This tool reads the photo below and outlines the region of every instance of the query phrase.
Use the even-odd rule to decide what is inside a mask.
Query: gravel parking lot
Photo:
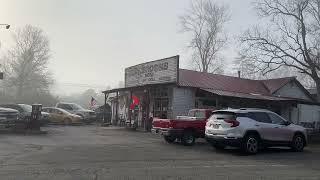
[[[105,179],[135,179],[139,180],[146,179],[231,179],[251,179],[255,180],[276,179],[320,179],[320,145],[311,145],[302,153],[296,153],[286,149],[268,149],[254,156],[245,156],[235,149],[228,149],[224,151],[216,151],[202,140],[192,147],[187,147],[177,144],[167,144],[158,136],[149,133],[129,131],[117,128],[105,128],[94,126],[52,126],[43,128],[48,131],[48,135],[0,135],[0,179],[55,179],[59,180],[64,179],[90,180]]]

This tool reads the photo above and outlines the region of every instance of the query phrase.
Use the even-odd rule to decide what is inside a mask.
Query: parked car
[[[80,116],[73,114],[65,110],[60,108],[50,107],[45,107],[41,109],[43,110],[42,111],[50,114],[49,122],[52,123],[56,123],[61,124],[61,123],[66,125],[77,124],[81,124],[82,122],[82,120]]]
[[[164,138],[166,142],[171,143],[172,143],[177,139],[181,140],[181,141],[184,145],[189,146],[194,145],[196,138],[204,138],[205,136],[205,127],[207,119],[210,117],[213,110],[209,109],[193,109],[189,111],[188,116],[178,116],[177,119],[164,119],[154,118],[153,121],[153,126],[151,130],[153,133],[157,134],[161,134]]]
[[[27,121],[30,120],[32,111],[32,107],[31,105],[23,104],[2,104],[0,107],[7,108],[9,108],[17,110],[19,113],[19,119],[23,121]],[[44,125],[48,123],[49,115],[49,114],[44,112],[42,113],[41,114],[40,120],[40,125]]]
[[[212,116],[207,121],[205,133],[207,141],[212,144],[215,148],[222,149],[226,146],[240,147],[245,153],[254,154],[258,152],[259,148],[274,146],[289,146],[295,151],[302,151],[307,144],[307,136],[305,128],[291,123],[275,113],[268,110],[258,109],[230,109],[226,110],[222,110],[214,111]]]
[[[74,103],[63,103],[61,102],[56,104],[56,107],[59,108],[63,109],[73,114],[75,114],[79,116],[83,119],[84,122],[88,123],[92,122],[96,119],[96,115],[94,111],[86,109],[85,109],[79,105]]]
[[[18,119],[19,112],[17,110],[6,108],[0,108],[0,125],[5,128],[11,127],[17,124],[18,122],[19,124],[19,117]]]

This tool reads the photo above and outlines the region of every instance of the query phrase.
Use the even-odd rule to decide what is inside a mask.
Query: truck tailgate
[[[155,118],[153,121],[153,128],[169,128],[170,120],[171,119],[161,119]]]

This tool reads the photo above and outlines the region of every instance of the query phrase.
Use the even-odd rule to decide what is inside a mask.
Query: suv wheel
[[[256,154],[258,152],[259,146],[259,138],[255,135],[249,135],[251,134],[247,135],[244,139],[242,146],[242,150],[246,153],[251,154]]]
[[[299,135],[295,135],[293,138],[292,144],[291,146],[292,150],[296,151],[297,152],[302,152],[304,148],[305,145],[304,138],[302,135],[298,134]]]
[[[195,144],[195,137],[193,133],[194,132],[188,131],[184,133],[181,139],[183,144],[183,145],[187,146],[191,146]]]
[[[173,143],[176,139],[176,137],[170,136],[164,136],[165,141],[168,143]]]

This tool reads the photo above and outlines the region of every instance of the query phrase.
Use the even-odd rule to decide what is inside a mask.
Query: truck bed
[[[171,129],[174,130],[190,130],[201,136],[204,134],[206,119],[200,118],[202,119],[183,117],[183,119],[179,117],[180,118],[174,119],[163,119],[155,118],[153,121],[153,128],[157,130]]]

